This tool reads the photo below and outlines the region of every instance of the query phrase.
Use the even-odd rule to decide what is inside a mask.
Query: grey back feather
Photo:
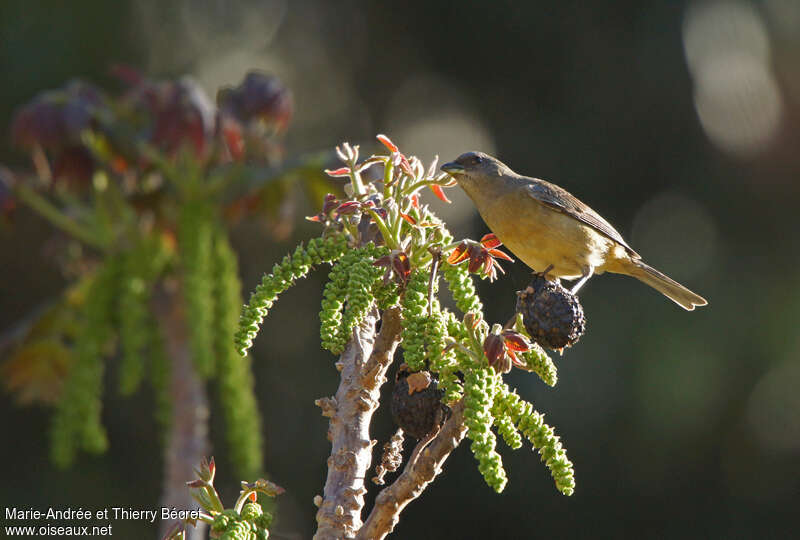
[[[535,199],[541,203],[555,210],[570,216],[593,228],[600,233],[625,247],[632,256],[639,258],[638,254],[628,245],[617,230],[603,218],[588,206],[568,192],[560,187],[543,180],[519,176],[520,181],[524,182],[527,192]]]

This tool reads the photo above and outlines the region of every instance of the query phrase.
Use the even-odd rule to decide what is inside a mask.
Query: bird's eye
[[[480,156],[475,155],[472,158],[473,163],[478,164],[482,163],[483,162],[483,158]]]

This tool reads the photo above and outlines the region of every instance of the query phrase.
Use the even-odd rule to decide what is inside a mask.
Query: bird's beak
[[[464,174],[465,170],[463,166],[455,162],[449,162],[441,166],[441,170],[453,176],[460,174]]]

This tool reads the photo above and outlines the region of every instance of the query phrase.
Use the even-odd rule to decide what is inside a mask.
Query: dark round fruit
[[[586,323],[584,313],[577,296],[568,291],[558,282],[548,281],[541,275],[536,274],[526,290],[518,292],[517,311],[522,313],[525,328],[533,340],[543,346],[553,350],[560,350],[576,343],[585,330]]]
[[[411,373],[401,368],[397,373],[390,407],[393,420],[398,427],[402,428],[404,432],[419,440],[423,438],[440,428],[450,413],[450,408],[443,404],[441,400],[444,395],[443,391],[438,389],[436,379],[432,380],[427,388],[416,391],[409,395],[409,385],[407,378]]]

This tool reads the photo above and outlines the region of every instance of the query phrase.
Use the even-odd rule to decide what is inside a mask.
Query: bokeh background
[[[448,159],[473,148],[495,154],[518,171],[554,181],[573,192],[612,222],[648,262],[710,299],[710,306],[689,314],[629,277],[603,276],[592,280],[581,292],[589,329],[580,343],[557,360],[560,383],[552,390],[523,372],[508,378],[556,427],[576,467],[578,487],[571,499],[558,494],[537,454],[500,447],[510,480],[504,493],[496,496],[483,482],[468,448],[460,448],[447,462],[444,474],[404,512],[396,538],[753,538],[788,538],[796,535],[800,492],[800,270],[800,4],[794,0],[683,2],[671,0],[624,0],[611,3],[515,1],[328,2],[321,0],[110,2],[95,0],[68,3],[4,0],[0,5],[0,127],[9,125],[13,110],[39,91],[78,77],[108,85],[110,64],[123,61],[159,78],[191,73],[212,96],[221,84],[237,84],[248,69],[261,68],[280,76],[294,92],[296,112],[286,140],[288,154],[326,149],[344,140],[369,145],[377,132],[387,133],[406,153]],[[321,492],[329,447],[325,422],[312,400],[334,392],[338,378],[331,357],[319,348],[317,316],[324,271],[286,293],[269,317],[253,351],[266,438],[266,470],[288,492],[280,497],[274,538],[309,538],[315,529],[313,496]],[[0,396],[2,425],[0,507],[156,507],[160,492],[160,448],[147,392],[123,400],[111,389],[104,414],[112,449],[100,458],[83,456],[70,471],[55,470],[47,460],[48,409],[15,407],[9,395]],[[45,250],[49,227],[23,209],[0,233],[0,329],[6,329],[64,287],[63,277]],[[274,260],[317,229],[299,222],[292,237],[279,243],[245,224],[233,233],[246,290]],[[479,284],[490,320],[505,321],[529,272],[516,263],[499,282]],[[441,209],[456,235],[479,237],[487,230],[466,198],[451,190],[455,204]],[[25,167],[27,157],[12,148],[6,127],[1,128],[0,162]],[[156,531],[144,523],[114,522],[117,538],[152,537]],[[374,437],[384,441],[393,430],[386,410],[379,411]],[[237,482],[222,469],[218,482],[225,494],[235,494]]]

